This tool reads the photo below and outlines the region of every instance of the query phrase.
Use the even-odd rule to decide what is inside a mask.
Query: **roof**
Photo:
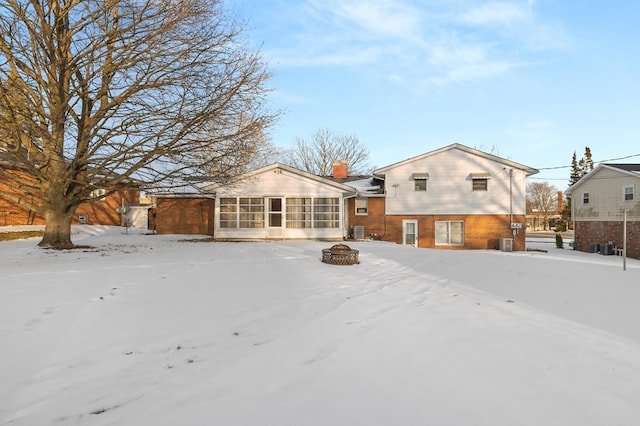
[[[475,149],[458,143],[455,143],[450,145],[398,162],[374,171],[374,175],[379,176],[384,176],[388,170],[426,158],[454,149],[462,151],[494,161],[525,172],[527,176],[537,174],[539,170],[522,164]]]
[[[380,196],[385,194],[383,184],[384,182],[379,179],[373,178],[375,177],[361,177],[357,179],[350,180],[347,184],[356,190],[358,196],[364,196],[368,197],[373,196]]]
[[[351,193],[356,192],[354,188],[346,184],[330,179],[312,174],[290,166],[280,163],[273,163],[273,164],[251,171],[243,175],[240,179],[246,179],[265,173],[273,171],[277,169],[326,185],[332,186],[340,190]],[[213,183],[208,185],[206,184],[202,185],[202,189],[212,193],[217,189],[226,186],[223,184]]]
[[[602,169],[607,169],[615,171],[622,173],[626,175],[640,178],[640,164],[634,163],[627,164],[611,163],[601,163],[594,169],[585,175],[580,179],[568,188],[565,192],[567,194],[571,194],[577,187],[581,186],[584,182],[588,180],[596,173]]]
[[[632,173],[640,174],[640,164],[621,164],[605,163],[602,165],[607,166],[613,168],[619,169],[623,171],[634,172]]]

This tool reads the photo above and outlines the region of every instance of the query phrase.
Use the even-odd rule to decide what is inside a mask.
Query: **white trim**
[[[354,211],[356,216],[367,216],[368,214],[368,198],[366,197],[358,197],[354,198]],[[364,207],[365,211],[363,212],[358,212],[358,201],[366,203]]]
[[[418,248],[418,219],[403,219],[402,222],[402,245],[410,245]],[[412,244],[407,244],[407,236],[412,234],[407,234],[407,225],[412,224],[414,229],[413,240]]]
[[[635,189],[635,185],[633,184],[625,184],[627,185],[623,185],[622,201],[625,202],[634,202],[636,198]],[[627,191],[626,191],[629,187],[631,190],[631,194],[632,198],[630,200],[626,199]]]
[[[386,172],[398,166],[408,164],[412,162],[450,150],[455,149],[500,163],[512,168],[524,171],[527,176],[533,175],[539,173],[539,170],[488,153],[478,150],[469,147],[458,143],[454,143],[445,147],[419,155],[390,165],[373,171],[374,176],[384,176]]]
[[[436,220],[434,223],[434,242],[435,246],[464,246],[465,234],[465,229],[464,220]],[[452,243],[452,237],[451,224],[454,223],[462,223],[462,232],[461,236],[462,240],[461,243]],[[446,232],[447,242],[438,242],[438,224],[446,224]]]

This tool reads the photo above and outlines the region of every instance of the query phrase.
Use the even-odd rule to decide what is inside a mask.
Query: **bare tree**
[[[319,129],[314,134],[312,140],[308,142],[301,138],[297,139],[293,148],[286,152],[286,161],[292,166],[311,173],[322,176],[328,176],[332,174],[333,163],[342,160],[346,160],[349,172],[356,174],[366,173],[370,171],[368,150],[355,135],[339,135],[327,129]]]
[[[242,38],[244,28],[225,15],[221,0],[3,0],[0,4],[0,150],[4,159],[18,168],[0,168],[0,177],[8,188],[31,195],[27,197],[5,190],[0,196],[36,211],[46,219],[45,232],[39,246],[59,248],[72,247],[70,225],[76,206],[90,198],[92,190],[99,188],[111,191],[119,184],[134,179],[153,184],[185,176],[212,173],[221,178],[228,178],[246,169],[255,150],[256,136],[261,135],[277,116],[265,109],[268,73],[259,53],[249,49]]]
[[[539,212],[543,214],[544,229],[547,229],[550,214],[557,210],[558,202],[558,189],[547,182],[533,182],[527,185],[527,213],[536,212]]]

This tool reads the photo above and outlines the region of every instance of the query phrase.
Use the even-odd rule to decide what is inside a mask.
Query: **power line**
[[[609,159],[598,161],[594,161],[594,165],[596,163],[604,163],[614,161],[622,160],[626,159],[640,156],[640,154],[632,154],[634,155],[630,155],[622,157]],[[568,168],[572,167],[571,165],[567,165],[565,166],[558,166],[542,168],[536,168],[539,170],[552,170]]]

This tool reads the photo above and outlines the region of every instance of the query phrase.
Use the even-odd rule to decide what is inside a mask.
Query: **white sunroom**
[[[347,235],[345,219],[345,199],[355,196],[355,188],[305,172],[282,164],[276,163],[247,174],[229,186],[212,185],[204,189],[216,192],[214,220],[214,239],[314,239],[341,240]]]

